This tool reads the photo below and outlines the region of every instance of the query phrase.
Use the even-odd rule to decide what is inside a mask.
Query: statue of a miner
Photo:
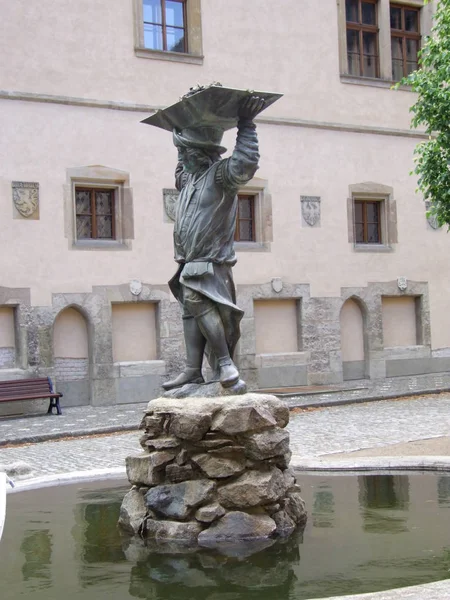
[[[175,260],[179,265],[176,273],[169,283],[171,291],[181,304],[187,357],[185,369],[174,379],[164,383],[163,387],[168,390],[192,383],[204,383],[202,372],[203,358],[205,354],[213,371],[212,381],[219,381],[224,388],[232,387],[240,381],[239,372],[233,361],[233,354],[240,335],[240,322],[244,313],[236,304],[236,294],[231,270],[236,262],[234,243],[237,212],[237,191],[252,178],[258,168],[259,154],[254,117],[268,105],[277,99],[280,95],[227,89],[217,85],[191,91],[178,103],[144,121],[173,131],[173,140],[178,152],[178,162],[175,173],[176,186],[180,193],[175,212],[174,242]],[[221,143],[223,132],[237,124],[238,131],[236,145],[230,158],[220,159],[225,150]]]

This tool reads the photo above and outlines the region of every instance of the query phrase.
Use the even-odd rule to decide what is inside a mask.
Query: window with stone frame
[[[397,219],[396,202],[393,195],[393,188],[389,186],[372,182],[366,182],[358,184],[353,184],[348,187],[350,192],[347,203],[348,229],[348,241],[352,243],[355,251],[391,251],[398,240],[397,229]]]
[[[235,241],[240,242],[256,242],[255,229],[255,201],[256,197],[255,194],[248,194],[240,193],[238,196],[238,208],[236,222]]]
[[[436,3],[422,0],[346,0],[338,0],[337,5],[337,12],[339,32],[339,59],[341,82],[356,85],[369,85],[377,87],[390,87],[393,81],[398,81],[418,66],[417,55],[421,45],[421,37],[431,35],[432,21]]]
[[[201,64],[203,60],[202,51],[201,18],[201,0],[134,0],[135,18],[135,52],[138,57]]]
[[[391,41],[392,63],[392,77],[394,81],[398,81],[418,68],[418,53],[420,49],[420,43],[421,39],[420,30],[420,9],[413,6],[407,6],[395,4],[390,4]]]
[[[378,33],[377,0],[346,0],[345,6],[346,10],[346,32],[347,52],[348,70],[349,74],[362,77],[378,78],[380,75],[378,45],[379,47]]]
[[[76,234],[77,240],[115,240],[115,188],[86,187],[76,186],[75,191]]]

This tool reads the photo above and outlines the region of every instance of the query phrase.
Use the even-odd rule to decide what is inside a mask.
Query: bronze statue
[[[237,193],[240,187],[252,179],[258,167],[259,153],[254,117],[280,96],[229,90],[216,85],[210,88],[216,96],[215,102],[200,93],[205,88],[194,89],[177,104],[144,121],[167,129],[172,125],[174,143],[178,151],[178,162],[175,173],[176,186],[180,193],[176,208],[174,235],[175,260],[179,266],[177,272],[169,282],[170,290],[181,304],[187,357],[185,370],[174,379],[163,383],[164,389],[168,390],[192,383],[204,383],[202,372],[203,359],[205,354],[213,371],[212,381],[219,381],[225,389],[239,383],[239,372],[233,361],[233,355],[240,336],[240,322],[244,313],[237,307],[232,268],[236,262],[234,243],[237,209]],[[220,145],[224,131],[233,119],[238,129],[235,149],[229,158],[220,159],[226,149]]]

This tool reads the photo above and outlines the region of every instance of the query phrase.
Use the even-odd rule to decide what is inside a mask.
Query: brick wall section
[[[5,348],[0,348],[0,369],[7,369],[15,367],[15,348],[7,347],[3,347]]]
[[[61,381],[70,381],[88,378],[89,368],[89,360],[84,358],[55,358],[54,362],[55,376],[56,380]]]

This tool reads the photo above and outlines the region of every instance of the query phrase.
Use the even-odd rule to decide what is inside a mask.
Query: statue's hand
[[[253,120],[263,109],[265,105],[265,99],[261,98],[257,96],[247,96],[242,102],[239,111],[239,118],[249,120]]]

